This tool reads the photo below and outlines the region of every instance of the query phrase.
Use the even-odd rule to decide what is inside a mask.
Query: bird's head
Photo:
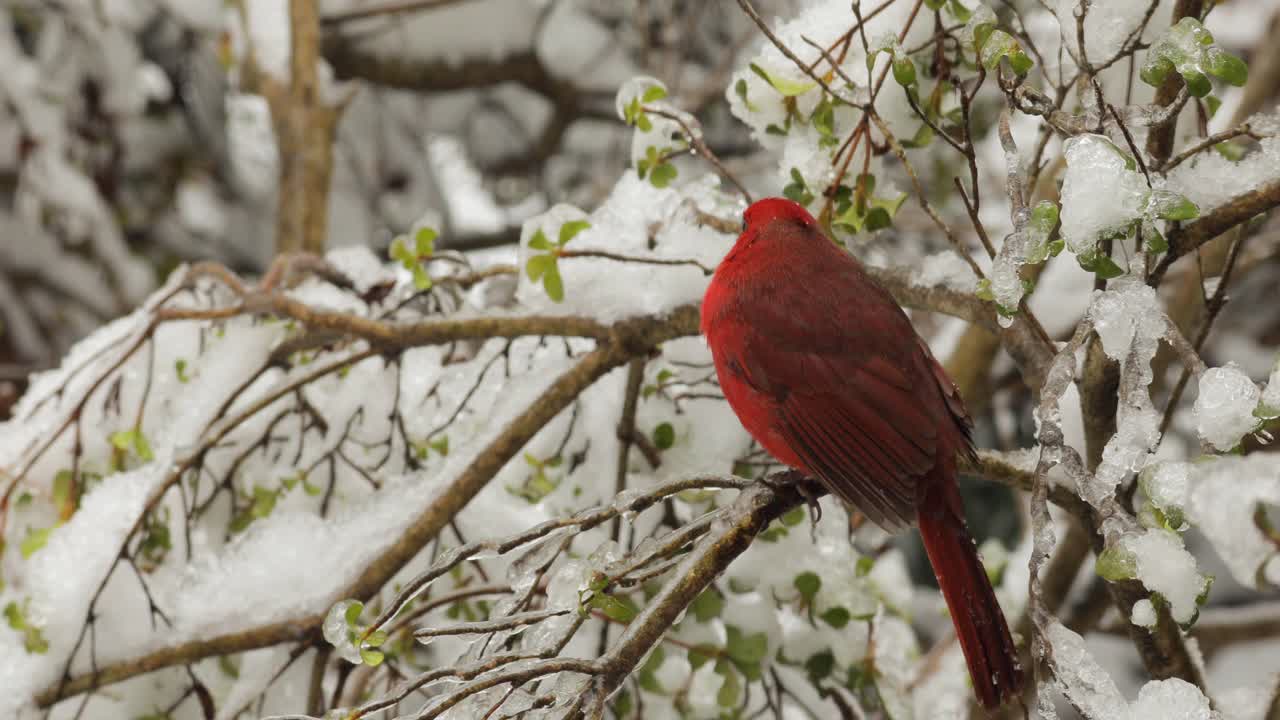
[[[759,229],[773,221],[791,221],[809,227],[817,227],[816,221],[802,205],[785,198],[773,197],[759,200],[750,205],[744,212],[744,234]]]

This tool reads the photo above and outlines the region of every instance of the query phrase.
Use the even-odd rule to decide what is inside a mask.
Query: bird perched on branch
[[[780,462],[816,478],[823,486],[888,531],[916,524],[949,609],[978,699],[989,709],[1018,696],[1023,678],[1008,627],[967,527],[957,483],[957,456],[972,458],[971,421],[954,385],[892,297],[866,274],[859,262],[826,237],[813,217],[801,205],[777,197],[753,203],[744,213],[744,228],[734,247],[718,267],[703,300],[701,330],[708,340],[723,393],[747,431]]]

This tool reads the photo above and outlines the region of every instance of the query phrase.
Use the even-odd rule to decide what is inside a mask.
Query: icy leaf
[[[1009,34],[1001,30],[995,29],[990,32],[981,44],[980,59],[983,66],[989,71],[994,71],[1002,58],[1007,58],[1013,71],[1020,76],[1026,74],[1034,64],[1030,57],[1024,52],[1019,42]]]
[[[1121,546],[1113,546],[1105,549],[1099,556],[1096,562],[1096,573],[1105,580],[1115,582],[1132,579],[1137,575],[1137,560],[1133,553]]]

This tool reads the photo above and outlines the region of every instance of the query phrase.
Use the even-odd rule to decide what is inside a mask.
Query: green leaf
[[[662,450],[666,450],[670,448],[674,445],[675,437],[675,432],[673,426],[668,422],[663,422],[656,426],[652,433],[652,438],[655,446]]]
[[[398,236],[392,243],[389,252],[391,258],[399,261],[407,267],[416,261],[413,251],[410,249],[407,238],[403,236]]]
[[[725,604],[723,596],[714,588],[707,588],[697,596],[691,606],[695,619],[699,622],[707,622],[719,616]]]
[[[795,81],[773,75],[755,63],[750,63],[749,68],[767,82],[776,90],[785,97],[792,97],[800,95],[816,87],[816,83],[803,81]]]
[[[748,100],[748,86],[745,79],[739,77],[734,86],[735,92],[739,98],[741,98],[746,108],[750,112],[758,112],[758,108]]]
[[[1094,271],[1097,276],[1103,279],[1111,279],[1122,275],[1126,272],[1109,256],[1101,253],[1097,258]]]
[[[430,443],[430,447],[443,456],[448,456],[450,447],[448,435],[445,435]]]
[[[109,437],[109,442],[115,449],[127,452],[133,449],[135,440],[136,430],[123,430],[114,432]]]
[[[695,671],[710,660],[716,657],[719,653],[719,649],[712,645],[704,643],[690,648],[687,653],[687,658],[690,663],[691,667]]]
[[[428,290],[433,286],[433,282],[431,278],[424,267],[420,264],[415,264],[412,269],[412,273],[415,289],[419,291],[424,291]]]
[[[434,252],[434,243],[438,235],[435,229],[428,227],[422,227],[415,233],[415,244],[416,254],[418,258],[432,255]]]
[[[53,528],[29,528],[27,534],[20,543],[19,548],[22,556],[25,560],[41,549],[46,545]]]
[[[225,655],[220,655],[217,662],[219,668],[222,673],[233,679],[239,679],[239,670],[231,656]]]
[[[914,65],[910,58],[905,56],[899,57],[895,55],[892,65],[892,70],[895,81],[903,87],[908,87],[916,83],[916,70]]]
[[[71,498],[74,476],[70,470],[64,469],[56,473],[53,485],[52,494],[53,501],[55,506],[60,507],[64,506]]]
[[[797,168],[792,167],[790,173],[793,182],[783,188],[783,196],[799,204],[808,206],[813,200],[815,196],[808,190],[807,185],[803,177]]]
[[[927,8],[932,11],[935,11],[940,9],[946,4],[947,0],[924,0],[924,3]]]
[[[585,220],[576,220],[567,222],[560,227],[558,238],[558,245],[563,246],[582,231],[591,227],[591,224]]]
[[[766,633],[762,632],[748,634],[744,633],[735,625],[726,625],[726,652],[733,661],[740,666],[758,665],[766,656],[768,652],[768,638]]]
[[[1151,197],[1150,202],[1154,208],[1156,216],[1167,220],[1178,221],[1194,219],[1200,215],[1198,206],[1183,195],[1170,191],[1161,189],[1151,190]]]
[[[851,614],[845,607],[835,606],[827,610],[820,615],[821,619],[828,624],[837,629],[842,629],[847,625],[851,618]]]
[[[835,666],[835,660],[833,654],[828,650],[824,650],[809,657],[804,664],[805,669],[811,680],[815,682],[824,678],[830,675]]]
[[[360,656],[363,663],[368,666],[375,667],[381,664],[385,658],[385,653],[379,649],[373,648],[362,648],[360,651]]]
[[[821,579],[817,574],[810,571],[806,571],[798,575],[794,578],[793,584],[807,603],[812,603],[814,597],[821,587]]]
[[[662,645],[657,645],[652,650],[637,673],[641,688],[652,693],[662,694],[666,691],[657,680],[655,674],[665,661],[665,651]]]
[[[716,673],[722,675],[724,680],[717,694],[717,702],[720,707],[727,708],[736,707],[739,703],[742,691],[742,682],[731,664],[724,660],[719,660],[715,667]]]
[[[805,507],[796,507],[781,516],[780,520],[785,527],[793,527],[802,523],[805,518]]]
[[[1238,162],[1245,156],[1245,149],[1236,143],[1228,141],[1224,141],[1213,146],[1213,149],[1223,157],[1233,162]]]
[[[368,635],[365,641],[366,644],[373,647],[380,647],[388,640],[388,633],[384,630],[378,630]]]
[[[188,365],[187,360],[179,358],[175,362],[175,370],[178,380],[182,383],[187,383],[190,379],[186,372]]]
[[[646,133],[651,132],[653,127],[652,122],[646,113],[641,112],[635,119],[635,126],[642,132]]]
[[[1209,118],[1212,119],[1216,114],[1222,103],[1222,101],[1217,97],[1213,95],[1208,95],[1203,99],[1206,106],[1206,110]]]
[[[1022,49],[1020,43],[1009,34],[1001,30],[993,29],[984,40],[981,46],[980,61],[988,71],[994,71],[1002,58],[1007,58],[1013,71],[1020,76],[1024,75],[1033,67],[1033,62]]]
[[[3,613],[10,628],[17,630],[22,630],[26,628],[26,622],[24,614],[22,610],[15,601],[11,601],[5,605]]]
[[[981,278],[978,282],[976,293],[976,297],[982,300],[987,301],[994,302],[995,298],[989,278]]]
[[[1216,76],[1234,86],[1240,87],[1246,84],[1248,77],[1248,68],[1244,61],[1218,47],[1214,46],[1205,50],[1205,68],[1209,74]]]
[[[815,108],[810,118],[814,128],[824,137],[832,137],[834,134],[834,108],[832,104],[828,99],[824,97]]]
[[[667,97],[668,95],[666,89],[658,85],[650,85],[644,92],[641,98],[642,103],[650,103]]]
[[[533,282],[538,282],[549,269],[555,266],[556,260],[554,256],[550,254],[540,254],[530,257],[527,262],[526,271],[529,279]]]
[[[279,492],[256,484],[253,491],[253,501],[249,511],[251,516],[255,518],[263,518],[269,516],[273,510],[279,496]]]
[[[1161,253],[1166,252],[1169,248],[1168,241],[1158,229],[1148,223],[1144,223],[1143,230],[1143,237],[1146,250],[1153,253]]]
[[[677,169],[671,162],[662,162],[655,166],[652,170],[649,177],[651,184],[657,188],[666,188],[677,176]]]
[[[135,435],[134,442],[134,449],[138,457],[144,461],[150,461],[154,459],[154,454],[150,445],[144,433],[139,430]]]
[[[363,602],[355,601],[346,607],[344,614],[344,618],[348,627],[354,629],[358,628],[358,622],[364,608]]]
[[[875,563],[875,557],[868,555],[863,555],[857,561],[855,567],[855,576],[859,578],[866,577],[874,567]]]
[[[948,12],[955,17],[960,23],[967,23],[972,15],[972,12],[959,0],[950,0],[947,6]]]
[[[561,302],[564,298],[564,291],[563,282],[554,257],[548,256],[552,258],[548,268],[543,276],[543,284],[549,298],[556,302]]]
[[[601,610],[607,617],[621,623],[628,623],[637,615],[637,609],[622,598],[602,592],[599,592],[592,596],[591,607]]]
[[[542,250],[548,250],[552,249],[552,245],[542,229],[537,229],[530,240],[528,246],[533,249]]]

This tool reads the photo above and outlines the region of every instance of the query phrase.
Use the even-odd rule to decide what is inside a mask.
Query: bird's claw
[[[822,510],[818,501],[822,493],[814,493],[813,479],[796,470],[788,470],[783,472],[773,474],[761,479],[764,483],[777,490],[792,488],[806,503],[811,520],[811,532],[816,534],[816,527],[822,516]]]

